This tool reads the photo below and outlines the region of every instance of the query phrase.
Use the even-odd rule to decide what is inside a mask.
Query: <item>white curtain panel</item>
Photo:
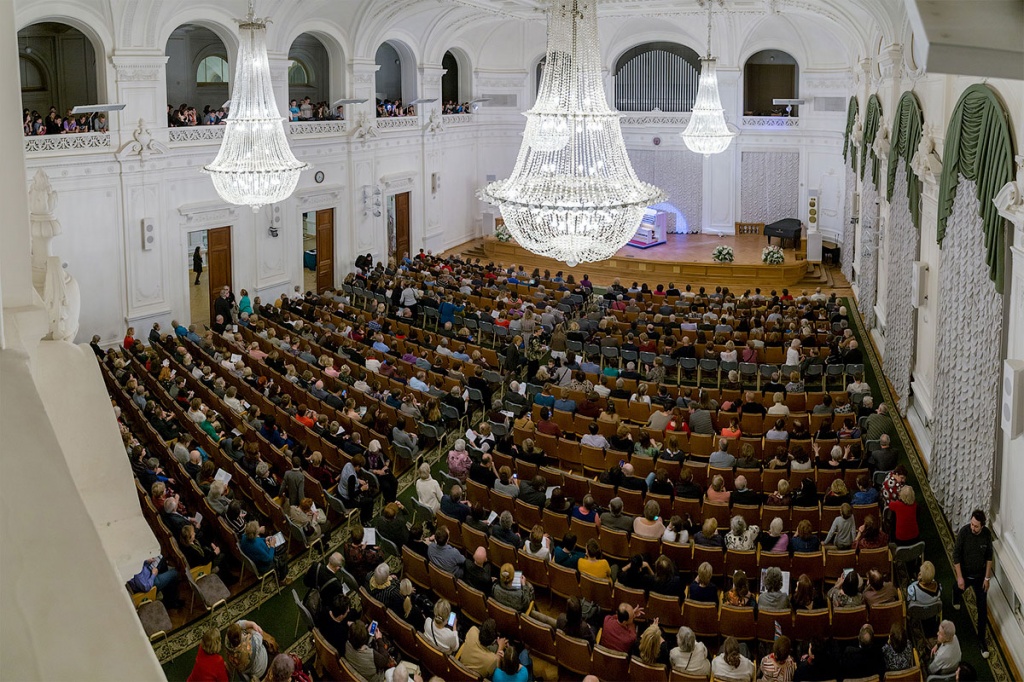
[[[666,201],[676,207],[685,218],[685,224],[681,224],[677,219],[676,232],[700,232],[702,223],[703,197],[703,157],[690,151],[668,150],[661,151],[651,150],[628,150],[628,155],[638,178],[642,181],[650,183],[662,189],[667,195]]]
[[[888,282],[886,300],[886,337],[884,363],[884,370],[898,398],[898,409],[901,416],[906,416],[914,351],[916,344],[916,314],[911,302],[911,280],[913,276],[913,262],[919,258],[920,231],[913,226],[907,193],[908,179],[905,165],[901,161],[897,170],[890,211],[888,251],[887,258]]]
[[[934,421],[933,426],[934,443],[929,479],[937,497],[954,529],[965,522],[974,508],[991,511],[1000,390],[1003,297],[996,292],[985,261],[984,237],[976,184],[961,176],[941,251]]]
[[[867,329],[873,328],[875,323],[875,310],[878,265],[879,233],[878,225],[879,221],[878,190],[870,178],[865,181],[861,204],[861,229],[859,249],[859,267],[857,275],[858,289],[858,306]]]
[[[786,218],[799,218],[801,214],[799,208],[799,154],[791,152],[743,152],[741,159],[741,207],[740,220],[744,222],[758,222],[769,223]]]
[[[856,174],[852,167],[846,165],[846,182],[844,218],[842,224],[843,236],[841,252],[841,271],[848,281],[853,282],[853,266],[855,243],[855,228],[852,224],[854,201],[854,196],[856,192]]]

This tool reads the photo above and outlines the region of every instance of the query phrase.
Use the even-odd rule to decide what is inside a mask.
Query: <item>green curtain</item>
[[[922,137],[923,117],[917,97],[908,90],[900,98],[894,118],[893,133],[887,171],[887,200],[891,202],[894,189],[899,161],[903,160],[908,179],[907,191],[911,216],[914,227],[920,230],[920,213],[921,181],[910,171],[910,164]]]
[[[856,145],[852,143],[851,136],[855,120],[859,110],[859,106],[856,96],[851,96],[849,101],[843,151],[844,161],[849,159],[848,152],[852,159],[852,166],[856,169]]]
[[[1006,242],[1004,220],[999,214],[992,200],[1005,184],[1013,180],[1013,148],[1009,117],[996,93],[988,85],[976,84],[969,87],[960,98],[954,110],[946,133],[942,175],[939,188],[937,238],[940,248],[944,238],[948,219],[952,212],[960,175],[977,183],[977,194],[980,204],[989,274],[999,293],[1003,293]]]
[[[876,95],[872,94],[869,98],[866,110],[864,126],[864,134],[861,146],[861,160],[860,175],[863,180],[869,154],[872,162],[872,179],[876,187],[879,185],[879,164],[875,153],[870,146],[874,141],[880,126],[882,110],[880,101]]]

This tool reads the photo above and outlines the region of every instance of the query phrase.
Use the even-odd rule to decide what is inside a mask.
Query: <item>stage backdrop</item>
[[[741,210],[738,220],[745,222],[757,222],[770,223],[786,218],[800,218],[799,199],[799,152],[763,152],[743,151],[741,162]]]
[[[703,158],[689,151],[671,150],[628,150],[630,160],[639,179],[661,188],[667,195],[666,202],[675,206],[683,216],[684,220],[676,219],[676,233],[700,232],[702,223]]]

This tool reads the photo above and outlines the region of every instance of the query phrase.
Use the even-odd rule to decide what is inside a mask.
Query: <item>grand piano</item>
[[[787,218],[765,225],[764,232],[769,244],[771,243],[771,237],[779,237],[782,245],[785,248],[787,240],[792,240],[793,249],[798,247],[801,234],[801,223],[799,219]]]

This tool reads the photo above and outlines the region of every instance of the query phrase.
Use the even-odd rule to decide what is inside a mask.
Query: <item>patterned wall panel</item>
[[[857,274],[858,290],[858,308],[861,312],[866,329],[872,329],[875,324],[875,307],[878,266],[879,232],[878,225],[879,221],[878,190],[871,177],[866,177],[861,206],[861,230],[859,247],[859,269]]]
[[[954,528],[965,523],[973,509],[978,507],[990,513],[998,426],[1003,296],[997,293],[985,265],[984,235],[976,184],[962,176],[942,246],[939,274],[939,305],[937,343],[935,410],[933,424],[934,445],[929,479],[939,502]]]
[[[678,208],[685,218],[687,232],[700,232],[702,223],[703,197],[703,156],[687,151],[670,150],[660,151],[631,149],[628,153],[635,172],[639,179],[661,188],[667,195],[666,201]],[[684,226],[677,221],[677,231],[684,232]]]
[[[846,172],[845,213],[842,227],[843,231],[843,243],[841,251],[841,271],[848,281],[853,282],[853,264],[855,248],[855,229],[852,223],[853,219],[854,196],[856,192],[856,174],[853,168],[847,165]]]
[[[799,152],[743,152],[741,166],[741,210],[739,218],[745,222],[760,222],[769,223],[785,218],[799,218],[801,214],[799,204]]]
[[[907,191],[908,180],[906,167],[902,165],[897,170],[890,212],[887,262],[888,282],[886,301],[886,335],[884,369],[898,397],[898,411],[904,417],[907,411],[913,357],[916,341],[915,311],[911,304],[911,279],[913,275],[913,261],[918,260],[920,233],[913,225]]]

